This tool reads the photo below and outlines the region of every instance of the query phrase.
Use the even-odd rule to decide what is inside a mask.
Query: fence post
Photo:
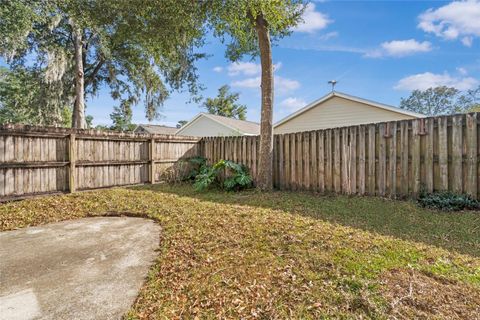
[[[152,184],[156,183],[155,182],[155,165],[154,158],[155,144],[155,140],[153,137],[150,139],[149,150],[149,159],[150,167],[149,174],[150,172],[149,182]]]
[[[75,191],[75,168],[76,156],[75,139],[75,135],[73,132],[69,137],[69,163],[70,161],[69,170],[69,189],[70,193],[76,192]]]

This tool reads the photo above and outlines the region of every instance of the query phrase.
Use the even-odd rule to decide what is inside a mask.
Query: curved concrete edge
[[[156,258],[159,246],[161,227],[152,220],[122,216],[121,217],[95,217],[61,222],[0,233],[0,319],[120,319],[134,302],[152,264]]]

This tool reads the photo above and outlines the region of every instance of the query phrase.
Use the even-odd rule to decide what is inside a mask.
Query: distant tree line
[[[446,115],[469,112],[476,112],[480,111],[480,86],[474,89],[467,90],[462,92],[452,87],[440,86],[441,87],[430,88],[426,90],[414,90],[409,97],[401,99],[400,108],[420,113],[429,116]]]

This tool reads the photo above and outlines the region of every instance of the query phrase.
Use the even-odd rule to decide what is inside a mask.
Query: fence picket
[[[425,185],[426,191],[430,193],[433,192],[434,186],[434,133],[435,135],[434,128],[434,121],[433,117],[425,120],[425,153],[424,157],[425,171]]]
[[[343,193],[350,194],[351,191],[350,186],[350,179],[349,172],[350,164],[349,141],[348,128],[342,128],[341,131],[341,188]]]
[[[292,188],[291,180],[292,182],[291,169],[291,153],[292,155],[290,144],[290,134],[285,134],[284,137],[284,141],[285,147],[284,145],[285,155],[285,176],[286,180],[284,183],[284,187],[288,189]]]
[[[452,157],[451,155],[452,163],[451,167],[452,169],[452,189],[454,192],[461,193],[462,191],[462,179],[454,178],[463,176],[462,168],[463,166],[463,140],[462,142],[463,130],[462,122],[463,115],[458,115],[452,117]]]
[[[420,161],[421,146],[420,142],[420,121],[424,121],[421,119],[412,121],[412,155],[411,159],[412,165],[412,178],[413,182],[412,187],[412,191],[414,195],[417,195],[420,190],[421,179],[420,174],[421,174],[420,169],[421,164]]]
[[[309,132],[307,132],[303,134],[303,158],[304,164],[303,168],[304,176],[304,184],[303,186],[305,190],[310,190],[311,186],[310,181],[310,167],[311,163],[310,140],[310,136]]]
[[[311,190],[316,191],[318,190],[318,159],[317,144],[318,146],[317,139],[317,132],[313,131],[314,132],[310,132],[310,149],[309,151],[311,159],[310,175],[311,179],[310,184],[311,182]]]
[[[409,179],[408,181],[409,173],[409,123],[406,121],[402,121],[400,125],[400,149],[399,151],[401,159],[401,192],[402,196],[406,196],[408,194],[409,186]]]
[[[366,138],[365,140],[366,127],[362,125],[359,128],[359,132],[358,155],[359,159],[358,168],[358,193],[361,195],[365,194],[366,188],[365,172],[366,168],[365,166],[366,162]]]
[[[333,181],[334,191],[338,193],[342,192],[341,191],[341,147],[340,149],[341,141],[340,130],[341,129],[337,128],[333,130],[334,132],[334,144],[333,157],[334,161],[333,166]]]
[[[350,127],[350,140],[349,151],[350,163],[349,167],[350,191],[351,194],[355,194],[357,191],[357,184],[356,180],[357,174],[357,157],[356,153],[357,149],[357,128],[355,127]]]
[[[397,174],[397,122],[388,123],[388,130],[387,134],[388,144],[388,154],[387,183],[388,193],[391,198],[396,198],[396,188],[397,180],[396,182]]]
[[[326,149],[325,155],[326,153],[326,159],[325,172],[326,170],[325,179],[325,190],[328,191],[333,191],[333,174],[332,170],[333,164],[332,143],[332,130],[330,129],[326,130],[325,151]]]
[[[449,185],[448,182],[448,139],[447,135],[448,117],[439,117],[438,120],[438,152],[440,175],[440,190],[448,190]]]
[[[373,124],[368,126],[368,195],[375,195],[375,184],[376,176],[375,172],[376,168],[375,169],[376,161],[376,126]]]
[[[387,142],[385,137],[385,133],[386,133],[385,129],[386,124],[382,123],[378,125],[378,138],[377,136],[378,144],[378,162],[377,183],[378,189],[377,194],[381,196],[385,196],[386,190],[386,153],[387,155],[386,144]]]
[[[319,131],[317,140],[318,140],[318,152],[317,150],[318,166],[317,174],[318,182],[318,189],[321,193],[325,191],[325,158],[324,131]]]
[[[304,178],[305,178],[303,170],[304,155],[303,152],[303,135],[300,131],[300,133],[296,133],[296,161],[297,165],[296,167],[297,173],[296,171],[297,183],[297,190],[300,190],[304,188]]]
[[[477,151],[477,114],[476,113],[472,114],[466,114],[466,133],[465,137],[466,143],[466,162],[465,191],[468,195],[469,194],[475,198],[477,197],[478,182]]]

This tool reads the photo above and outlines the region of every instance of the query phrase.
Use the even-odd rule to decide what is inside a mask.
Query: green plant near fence
[[[208,164],[206,159],[202,157],[192,157],[187,161],[193,166],[186,179],[194,181],[194,186],[197,191],[203,190],[215,184],[227,190],[233,190],[237,191],[252,186],[253,180],[248,171],[248,168],[244,165],[227,160],[220,160],[212,165]],[[225,173],[225,177],[221,178],[223,173]]]
[[[480,210],[480,202],[474,199],[468,194],[459,194],[449,191],[443,191],[439,192],[431,193],[422,192],[417,199],[417,203],[422,207],[446,211],[476,210]]]

